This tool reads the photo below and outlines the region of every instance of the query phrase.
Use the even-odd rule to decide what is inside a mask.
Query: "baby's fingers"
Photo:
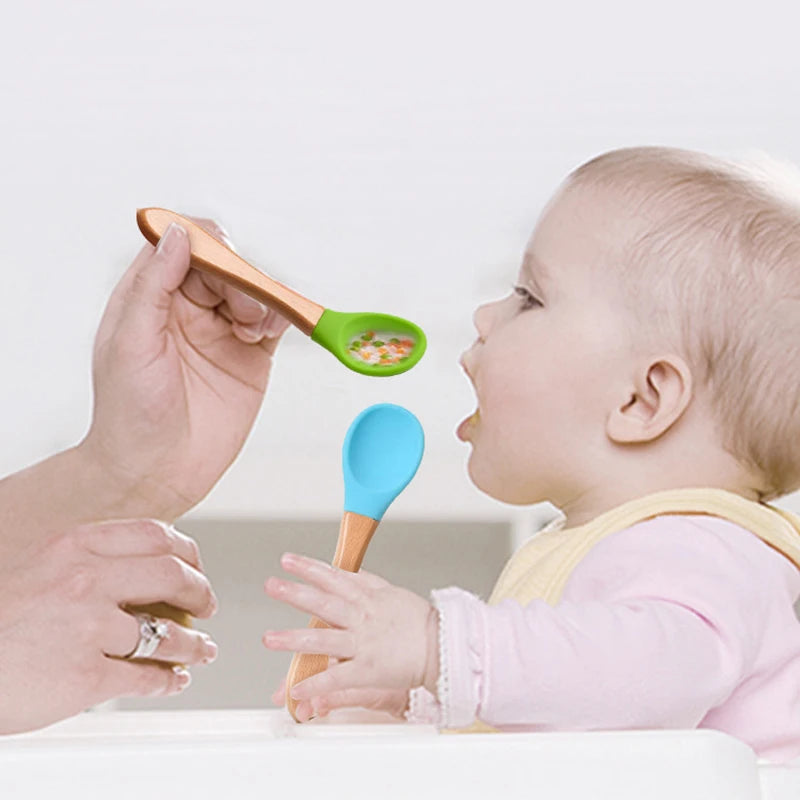
[[[278,631],[266,631],[262,638],[264,645],[269,649],[311,654],[327,655],[339,659],[351,659],[355,654],[355,648],[352,635],[346,631],[323,628],[307,628],[303,629]]]
[[[286,691],[286,679],[284,678],[277,689],[273,693],[271,696],[271,700],[274,705],[281,707],[285,705]]]
[[[364,579],[362,575],[333,567],[326,562],[291,553],[285,553],[281,558],[281,566],[287,572],[331,594],[353,601],[363,599],[364,593],[362,586]]]
[[[313,586],[284,580],[276,577],[269,577],[265,584],[265,591],[267,595],[276,600],[287,604],[299,610],[315,615],[330,625],[341,628],[347,627],[353,620],[352,606],[340,598],[322,591]]]
[[[292,698],[299,701],[312,699],[316,697],[328,695],[345,690],[373,688],[376,682],[375,677],[362,667],[355,665],[353,661],[345,661],[305,680],[292,687],[290,693]]]
[[[321,697],[316,697],[310,702],[312,713],[317,716],[325,716],[332,711],[345,708],[362,708],[374,711],[381,711],[389,713],[398,718],[402,718],[408,707],[408,691],[367,688],[365,689],[348,689],[337,691]],[[302,704],[306,706],[307,701]]]

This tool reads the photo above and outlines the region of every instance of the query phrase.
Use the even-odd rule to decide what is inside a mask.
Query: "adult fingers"
[[[307,628],[301,629],[274,631],[266,631],[261,638],[263,643],[268,649],[311,654],[321,654],[331,656],[338,659],[352,659],[355,655],[355,648],[352,634],[346,631],[327,628]]]
[[[124,320],[139,331],[150,335],[155,324],[159,330],[169,308],[169,295],[183,283],[190,271],[190,250],[188,238],[180,227],[176,236],[182,240],[177,248],[171,236],[177,232],[170,230],[170,238],[164,233],[157,248],[147,242],[125,272],[109,298],[99,331],[115,332]],[[189,217],[233,250],[233,246],[224,230],[212,220]]]
[[[153,653],[146,659],[188,665],[211,663],[216,657],[219,649],[208,634],[182,626],[169,619],[156,619],[156,624],[165,626],[166,633]],[[136,649],[140,638],[140,622],[135,616],[120,610],[114,620],[115,640],[103,651],[107,655],[124,659]]]
[[[216,308],[224,302],[229,307],[232,319],[242,324],[257,324],[267,316],[267,307],[250,296],[232,286],[221,278],[193,269],[187,275],[181,286],[182,293],[193,303],[204,308]]]
[[[227,305],[234,328],[234,333],[245,342],[258,342],[265,334],[262,330],[263,324],[269,316],[267,307],[217,276],[195,270],[191,270],[182,286],[183,293],[193,302],[204,307],[217,307],[222,301]],[[214,220],[204,218],[188,217],[234,252],[236,252],[234,245],[226,231]]]
[[[235,247],[226,229],[218,222],[214,219],[189,215],[185,216],[221,242],[227,247],[235,252]]]
[[[191,684],[191,676],[188,670],[182,667],[150,662],[129,661],[110,658],[106,658],[102,667],[102,679],[99,685],[99,697],[97,702],[111,698],[131,696],[164,696],[176,694],[186,689]]]
[[[232,324],[232,332],[245,343],[256,343],[266,339],[277,339],[284,333],[290,323],[276,311],[266,306],[217,277],[191,269],[181,288],[182,293],[195,305],[208,309],[213,309]]]
[[[271,598],[287,604],[299,610],[316,615],[330,625],[342,628],[347,626],[352,620],[351,606],[347,601],[323,591],[315,587],[289,581],[274,577],[270,577],[265,584],[265,591]]]
[[[270,311],[263,325],[264,338],[259,342],[259,346],[270,356],[274,355],[282,336],[291,325],[289,321],[275,311]]]
[[[111,520],[85,524],[80,526],[76,534],[79,540],[88,551],[97,555],[109,557],[170,555],[176,556],[202,572],[202,565],[199,549],[195,541],[166,523],[152,519],[134,519],[132,520]]]
[[[136,270],[126,277],[124,295],[125,307],[118,324],[125,329],[126,335],[135,341],[139,338],[145,339],[162,330],[167,324],[172,301],[172,295],[182,283],[188,273],[190,264],[190,249],[188,236],[185,230],[173,222],[167,229],[154,250],[137,264]]]
[[[217,608],[217,601],[207,578],[195,568],[173,555],[160,555],[117,558],[107,564],[99,576],[102,591],[119,605],[140,606],[158,602],[163,602],[201,618],[211,617]]]
[[[114,289],[107,303],[100,328],[110,331],[115,331],[126,309],[126,300],[136,276],[148,260],[152,258],[155,248],[146,242],[133,261],[128,267]]]
[[[224,301],[220,291],[216,291],[214,287],[210,283],[209,276],[195,269],[191,269],[187,275],[180,288],[185,297],[194,304],[203,308],[210,309],[215,309]]]

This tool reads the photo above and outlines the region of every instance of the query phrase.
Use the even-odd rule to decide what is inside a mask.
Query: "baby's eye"
[[[526,310],[542,306],[541,301],[530,292],[525,286],[515,285],[513,289],[516,295],[520,298],[521,310]]]

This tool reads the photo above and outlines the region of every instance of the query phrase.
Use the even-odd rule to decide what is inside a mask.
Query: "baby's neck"
[[[754,475],[726,453],[722,453],[718,459],[697,459],[692,463],[684,461],[678,469],[671,470],[664,464],[640,464],[628,474],[622,471],[613,482],[604,477],[593,485],[573,490],[572,496],[567,496],[557,505],[566,517],[566,527],[573,527],[584,524],[612,509],[641,497],[663,491],[690,488],[714,488],[728,491],[754,501],[762,500],[763,491]]]
[[[756,502],[760,500],[760,496],[757,492],[746,490],[739,491],[728,486],[714,486],[707,484],[686,484],[678,486],[661,486],[650,491],[645,491],[628,494],[620,494],[615,497],[608,497],[606,502],[577,503],[570,506],[564,506],[560,509],[566,516],[564,527],[571,528],[586,524],[605,513],[624,504],[651,494],[672,489],[707,488],[724,489]]]

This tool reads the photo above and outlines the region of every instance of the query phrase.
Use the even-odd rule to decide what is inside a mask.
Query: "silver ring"
[[[133,651],[123,658],[128,659],[144,659],[149,658],[154,654],[162,640],[168,637],[168,627],[166,622],[160,621],[148,614],[137,614],[133,615],[139,624],[139,639]]]

